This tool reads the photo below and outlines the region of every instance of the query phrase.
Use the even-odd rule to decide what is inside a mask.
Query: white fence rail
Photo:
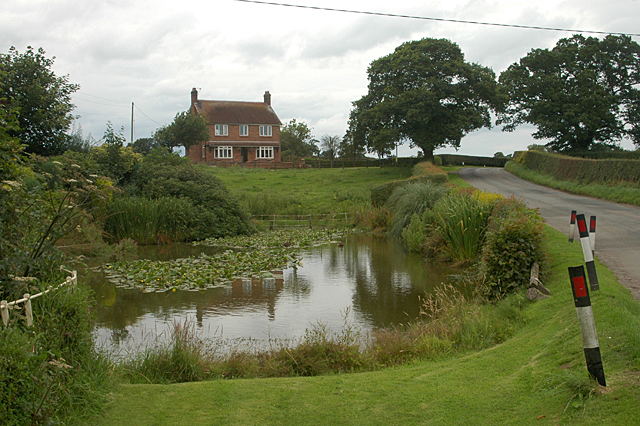
[[[251,218],[256,222],[260,222],[271,229],[281,228],[307,228],[322,227],[342,225],[348,225],[351,214],[347,213],[333,213],[329,214],[293,215],[255,215]]]
[[[77,271],[70,271],[62,268],[59,268],[71,274],[71,276],[67,277],[65,282],[62,283],[56,287],[50,287],[46,290],[40,293],[34,295],[24,294],[22,299],[10,302],[4,300],[0,301],[0,311],[3,323],[5,327],[8,325],[9,319],[9,311],[21,309],[18,305],[24,303],[24,309],[27,325],[29,328],[33,323],[33,317],[31,304],[31,300],[35,299],[44,295],[53,290],[56,290],[66,285],[77,285]]]

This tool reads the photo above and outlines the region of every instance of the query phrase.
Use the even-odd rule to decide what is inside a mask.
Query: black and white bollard
[[[596,216],[590,216],[589,234],[590,242],[592,253],[596,252],[595,251],[595,245],[596,225]]]
[[[576,217],[576,210],[572,210],[571,213],[570,221],[569,236],[569,242],[573,242],[574,238],[575,229]]]
[[[584,266],[582,266],[568,268],[576,310],[580,326],[584,352],[588,371],[598,382],[602,387],[606,385],[599,345],[591,303],[585,279]]]
[[[596,291],[599,290],[599,285],[594,260],[593,253],[590,242],[589,233],[587,229],[585,214],[578,214],[576,217],[580,238],[589,281],[589,284],[592,291]]]

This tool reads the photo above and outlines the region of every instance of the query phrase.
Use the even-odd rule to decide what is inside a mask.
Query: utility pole
[[[134,102],[132,102],[131,117],[131,140],[130,144],[132,145],[134,141]]]

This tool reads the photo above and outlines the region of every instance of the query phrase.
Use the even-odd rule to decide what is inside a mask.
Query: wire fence
[[[332,213],[330,214],[292,215],[256,215],[252,217],[253,221],[272,230],[276,229],[315,228],[324,228],[345,226],[349,225],[353,215],[352,213]]]
[[[0,309],[3,325],[6,327],[9,321],[9,310],[19,310],[24,309],[27,326],[29,327],[33,325],[33,317],[31,301],[48,293],[53,290],[56,290],[66,285],[77,285],[77,271],[71,271],[64,269],[61,266],[60,270],[72,274],[64,280],[66,281],[55,287],[50,287],[46,290],[37,294],[33,295],[27,293],[23,294],[23,298],[15,301],[9,302],[5,300],[0,301]],[[24,308],[20,308],[19,304],[24,304]]]

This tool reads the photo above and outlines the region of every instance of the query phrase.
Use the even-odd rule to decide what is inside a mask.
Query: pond
[[[272,339],[293,339],[303,336],[306,330],[321,323],[337,333],[345,325],[345,321],[364,332],[377,328],[407,322],[419,316],[420,298],[429,293],[444,280],[448,271],[442,266],[426,263],[419,256],[410,253],[397,241],[367,235],[349,234],[343,237],[343,243],[335,243],[298,250],[302,265],[288,268],[265,279],[236,279],[225,287],[194,291],[178,290],[174,292],[150,293],[116,287],[101,272],[91,272],[87,278],[98,300],[95,335],[97,346],[124,353],[143,346],[147,341],[166,336],[175,321],[191,321],[204,338],[243,339],[265,343]],[[139,256],[161,260],[198,255],[203,252],[210,255],[220,250],[214,247],[182,245],[155,247],[140,247]]]

